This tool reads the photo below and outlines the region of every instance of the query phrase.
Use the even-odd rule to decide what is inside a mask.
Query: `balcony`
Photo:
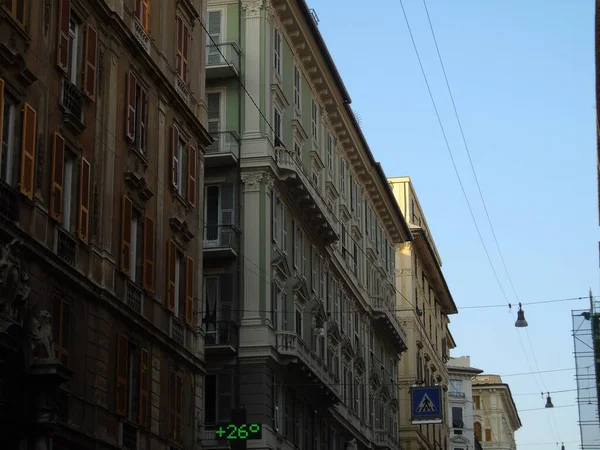
[[[83,123],[83,114],[84,96],[75,85],[63,77],[62,84],[61,108],[63,112],[64,122],[76,133],[81,133],[85,127]]]
[[[405,334],[401,327],[395,311],[395,303],[390,299],[380,296],[372,296],[372,307],[375,320],[382,331],[387,331],[395,347],[397,353],[400,354],[407,350],[407,339]]]
[[[465,394],[464,392],[454,391],[449,391],[448,394],[449,397],[461,399],[465,399]]]
[[[171,318],[171,338],[178,344],[185,347],[185,324],[174,315]]]
[[[203,246],[204,248],[203,254],[205,258],[234,258],[238,256],[239,248],[239,237],[240,233],[238,228],[233,225],[214,225],[210,224],[205,226]]]
[[[280,174],[280,179],[285,183],[305,215],[316,226],[318,235],[322,237],[327,245],[331,244],[339,239],[336,231],[335,222],[327,206],[326,202],[311,182],[311,179],[304,165],[297,154],[282,147],[275,147],[275,157]]]
[[[17,193],[13,188],[6,184],[2,181],[0,181],[0,217],[5,220],[11,223],[16,223],[19,219],[19,205]]]
[[[207,356],[212,355],[228,356],[236,354],[239,343],[238,332],[238,327],[233,321],[207,321],[205,324],[205,351]]]
[[[214,142],[206,149],[205,162],[205,167],[213,167],[237,165],[239,159],[240,141],[239,135],[234,131],[219,131],[211,134],[214,140]]]
[[[201,427],[199,431],[199,435],[200,443],[202,448],[221,449],[230,449],[230,441],[218,438],[216,432],[217,426],[206,425]]]
[[[127,280],[126,284],[127,286],[126,290],[127,300],[127,305],[134,311],[139,314],[141,313],[143,294],[142,290],[134,283],[130,280]]]
[[[316,354],[295,332],[287,331],[279,331],[276,335],[276,344],[277,350],[289,367],[291,376],[297,380],[298,385],[311,386],[318,390],[318,395],[329,406],[336,404],[341,400],[341,393],[339,381],[331,370],[326,365],[325,361]]]
[[[374,435],[375,447],[381,449],[385,449],[398,450],[400,447],[399,443],[395,441],[392,435],[389,431],[380,429],[374,429]]]
[[[144,28],[137,19],[132,19],[132,31],[134,36],[139,43],[145,51],[146,53],[150,54],[150,38]]]
[[[241,50],[237,43],[233,42],[216,43],[210,43],[207,45],[206,68],[206,76],[207,80],[212,79],[219,79],[233,77],[238,77],[240,73],[240,64]]]

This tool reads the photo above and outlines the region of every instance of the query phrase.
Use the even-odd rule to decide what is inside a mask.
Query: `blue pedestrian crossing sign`
[[[442,393],[441,386],[432,386],[430,387],[413,387],[411,390],[411,400],[412,422],[413,424],[422,423],[442,423],[443,416]]]

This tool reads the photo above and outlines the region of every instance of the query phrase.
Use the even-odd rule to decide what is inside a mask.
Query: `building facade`
[[[449,379],[448,402],[448,415],[451,425],[450,443],[449,450],[476,450],[474,430],[474,425],[472,383],[473,378],[483,372],[481,369],[477,369],[470,366],[470,356],[463,356],[461,357],[452,357],[448,360],[447,365]]]
[[[449,417],[445,416],[441,424],[423,424],[413,425],[411,419],[410,387],[415,385],[422,386],[431,386],[440,385],[443,389],[443,403],[447,405],[448,375],[446,365],[450,350],[456,346],[449,329],[449,315],[457,313],[457,309],[441,269],[441,261],[413,186],[409,177],[401,177],[388,179],[396,199],[410,227],[414,240],[400,245],[396,249],[396,307],[407,334],[408,342],[408,351],[399,364],[400,402],[400,432],[402,444],[406,450],[427,449],[449,449],[450,427]]]
[[[521,421],[508,384],[502,382],[501,376],[496,375],[479,375],[474,378],[472,387],[473,395],[474,433],[475,437],[480,443],[483,449],[517,450],[514,434],[522,425]]]
[[[216,448],[224,444],[217,439],[216,426],[231,419],[233,411],[244,409],[248,422],[263,424],[262,438],[252,448],[312,449],[375,448],[398,449],[396,363],[406,348],[405,336],[394,311],[394,246],[411,239],[410,231],[396,203],[379,163],[375,162],[349,105],[350,99],[324,43],[315,20],[303,0],[208,1],[207,99],[209,128],[216,139],[206,154],[204,261],[204,324],[208,373],[203,448]],[[209,396],[209,380],[214,389]]]
[[[203,406],[204,350],[200,310],[202,262],[204,151],[212,141],[207,130],[204,84],[205,35],[199,25],[207,8],[202,0],[151,3],[145,0],[8,0],[0,5],[0,222],[0,396],[3,432],[3,447],[47,449],[195,448]]]

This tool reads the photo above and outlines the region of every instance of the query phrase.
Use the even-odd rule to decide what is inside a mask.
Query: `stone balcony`
[[[407,350],[407,338],[401,326],[395,310],[395,304],[392,299],[387,299],[382,296],[371,296],[371,304],[375,320],[382,331],[387,332],[394,346],[397,353],[400,354]]]
[[[299,385],[310,386],[317,390],[320,398],[329,406],[338,403],[341,399],[341,386],[339,381],[332,371],[326,366],[326,362],[313,351],[296,332],[288,331],[280,331],[276,333],[276,347],[278,352],[282,357],[284,365],[288,365],[290,370],[290,374],[297,380]]]
[[[322,237],[327,245],[331,244],[339,239],[336,231],[335,222],[329,210],[325,201],[313,184],[306,168],[296,153],[280,146],[275,146],[275,157],[281,181],[286,184],[292,195],[297,201],[299,207],[303,210],[305,217],[316,226],[317,234]]]

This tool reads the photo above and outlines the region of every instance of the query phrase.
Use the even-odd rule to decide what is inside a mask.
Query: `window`
[[[491,428],[486,428],[485,431],[485,440],[489,442],[490,441],[492,441],[492,432]]]
[[[303,338],[303,320],[302,313],[300,310],[296,310],[295,315],[295,331],[300,338]]]
[[[475,422],[474,425],[474,434],[476,439],[481,442],[482,440],[482,427],[481,423],[477,422]]]
[[[196,202],[196,193],[197,185],[196,181],[197,163],[197,152],[195,147],[185,139],[177,126],[173,125],[172,129],[171,158],[172,156],[171,173],[171,183],[174,190],[182,199],[186,197],[188,205],[194,207]]]
[[[294,153],[300,157],[302,156],[302,154],[301,145],[299,144],[297,140],[294,139],[293,143]]]
[[[272,320],[274,328],[279,331],[288,329],[287,328],[286,299],[285,290],[279,283],[274,281],[272,284],[273,291],[272,292]]]
[[[222,151],[222,143],[220,138],[221,126],[221,92],[212,92],[207,94],[207,104],[208,126],[208,130],[215,141],[210,147],[216,149],[216,151]]]
[[[327,166],[329,171],[333,173],[333,161],[334,145],[333,136],[330,134],[328,134],[327,147]]]
[[[57,359],[66,367],[68,367],[68,363],[70,334],[70,321],[71,317],[70,308],[70,304],[59,298],[55,297],[53,301],[52,320],[52,328],[54,345]]]
[[[457,393],[462,393],[462,380],[458,379],[451,379],[450,382],[450,393],[459,394]]]
[[[231,329],[233,301],[233,292],[234,282],[232,274],[222,274],[218,275],[205,276],[204,281],[204,306],[205,316],[204,320],[205,328],[205,341],[206,345],[219,345],[223,343],[230,343],[232,336],[229,335]]]
[[[273,114],[273,118],[274,118],[273,122],[274,144],[277,147],[283,146],[282,142],[282,138],[281,119],[282,119],[280,111],[274,106]]]
[[[297,113],[301,113],[302,108],[301,107],[301,76],[300,71],[296,65],[294,65],[294,103]]]
[[[117,336],[117,365],[116,414],[126,417],[131,421],[139,424],[145,426],[147,422],[149,403],[149,385],[150,367],[149,354],[148,350],[130,341],[127,336],[121,334]]]
[[[169,439],[176,442],[181,442],[182,438],[181,429],[182,425],[183,395],[183,375],[179,372],[169,371],[169,387],[168,396],[169,400],[168,421]]]
[[[205,387],[205,423],[208,425],[214,425],[220,423],[231,421],[233,390],[233,377],[229,372],[215,375],[207,375]]]
[[[21,154],[20,177],[20,192],[27,196],[31,200],[33,199],[34,183],[34,176],[36,145],[37,121],[37,112],[27,103],[24,105],[22,117],[23,117],[21,144],[22,149]]]
[[[134,207],[131,200],[125,194],[122,199],[121,232],[121,271],[126,275],[134,282],[150,292],[154,292],[154,275],[155,225],[153,220],[148,217],[144,217],[140,211]]]
[[[461,429],[464,427],[463,420],[463,411],[461,407],[452,407],[452,424],[453,428],[456,428]]]
[[[127,95],[128,106],[127,110],[126,127],[126,133],[127,137],[136,150],[145,155],[147,151],[148,104],[148,95],[147,91],[140,83],[134,73],[130,71],[128,76]]]
[[[207,66],[219,65],[223,63],[222,59],[220,46],[222,34],[222,10],[217,10],[215,11],[208,11],[208,35],[207,42],[208,46],[207,59]]]
[[[276,75],[282,76],[281,61],[281,36],[278,30],[274,28],[273,60],[274,67]]]
[[[281,229],[281,242],[283,253],[287,255],[288,248],[287,233],[287,214],[288,214],[286,206],[284,202],[281,202],[280,207]]]
[[[346,193],[346,163],[345,159],[341,158],[340,175],[340,190],[341,194],[345,199]]]
[[[311,126],[313,141],[318,144],[318,105],[317,103],[313,98],[312,103],[312,111]]]
[[[176,21],[177,42],[176,57],[176,72],[182,81],[187,84],[188,80],[188,47],[189,35],[188,26],[180,16],[177,16]]]
[[[26,4],[27,0],[7,0],[3,2],[3,6],[20,25],[25,26],[26,12]]]
[[[176,317],[185,318],[185,322],[191,327],[194,323],[194,280],[195,276],[194,265],[194,260],[190,257],[185,257],[183,252],[172,240],[168,242],[167,261],[167,308],[174,313]]]
[[[478,395],[474,395],[473,398],[473,405],[475,410],[480,410],[481,404],[480,396]]]
[[[293,228],[293,260],[294,268],[302,274],[302,267],[301,263],[302,259],[302,252],[303,240],[302,231],[294,220],[292,224]]]
[[[233,183],[222,183],[215,185],[210,185],[205,187],[205,216],[206,227],[204,241],[205,247],[220,247],[233,246],[235,237],[234,230],[234,187]]]
[[[76,84],[78,71],[77,70],[78,61],[79,39],[79,24],[77,20],[72,13],[71,15],[70,13],[69,26],[68,62],[67,75],[69,80],[72,84]]]
[[[149,30],[149,9],[150,9],[149,5],[150,1],[148,0],[136,0],[136,17],[146,32],[150,31]]]
[[[8,96],[4,88],[4,80],[0,80],[0,111],[2,114],[0,120],[1,145],[0,150],[0,179],[6,183],[12,186],[14,174],[14,167],[16,160],[16,156],[14,147],[16,118],[16,107],[14,102],[10,96]]]

